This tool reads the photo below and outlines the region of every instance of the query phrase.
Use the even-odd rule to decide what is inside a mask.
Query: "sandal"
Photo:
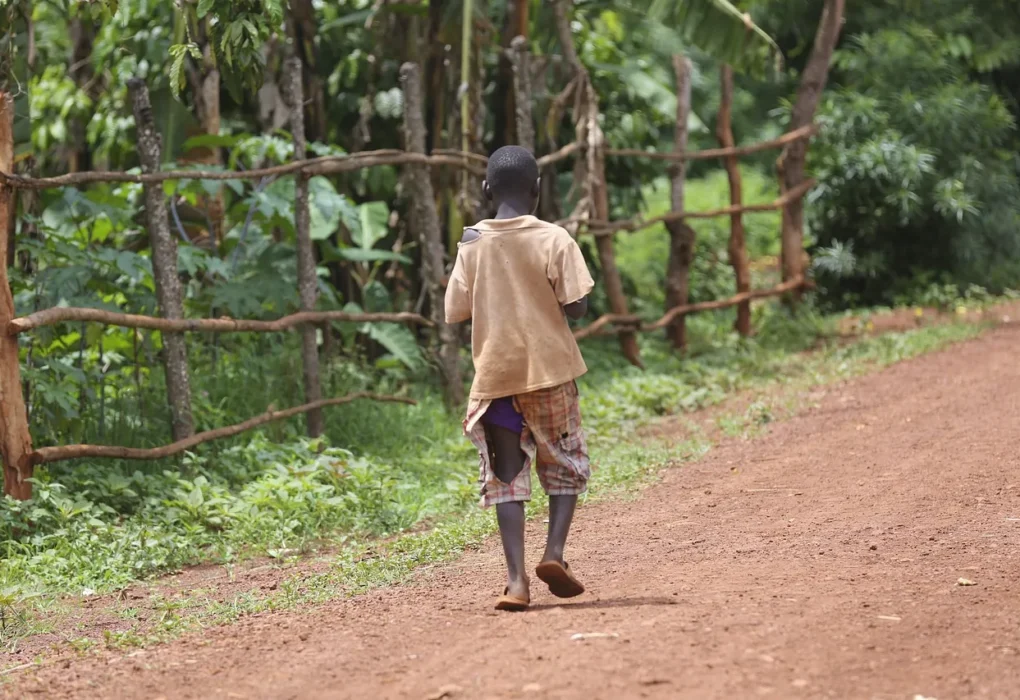
[[[496,610],[512,612],[520,612],[526,610],[530,604],[530,597],[524,598],[509,594],[509,587],[506,587],[502,596],[499,597],[495,605]]]
[[[585,590],[584,586],[573,576],[566,562],[550,561],[544,561],[537,566],[535,571],[538,578],[547,584],[551,593],[555,596],[561,598],[571,598],[581,595]]]

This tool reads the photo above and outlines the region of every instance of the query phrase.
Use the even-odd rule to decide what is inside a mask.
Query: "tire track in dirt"
[[[817,408],[774,426],[764,439],[726,442],[700,462],[664,472],[663,480],[633,501],[604,502],[580,509],[567,556],[591,591],[575,603],[559,603],[533,582],[534,609],[523,615],[498,614],[489,608],[502,583],[501,555],[496,539],[452,564],[421,572],[412,583],[304,611],[262,615],[131,656],[106,654],[23,675],[4,690],[9,696],[95,698],[754,698],[1020,698],[1020,327],[1001,328],[980,339],[826,391]],[[537,522],[529,525],[530,561],[538,560],[544,532]],[[576,633],[618,635],[575,642]]]

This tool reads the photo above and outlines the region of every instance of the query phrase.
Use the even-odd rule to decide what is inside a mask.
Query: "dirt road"
[[[827,391],[816,408],[775,426],[764,439],[727,442],[698,463],[671,470],[637,500],[600,503],[581,510],[567,555],[591,591],[574,603],[560,604],[533,582],[536,606],[526,614],[496,614],[489,605],[501,586],[501,559],[496,540],[449,566],[421,574],[413,584],[301,612],[260,616],[112,663],[88,658],[19,679],[9,692],[32,697],[119,698],[704,698],[1020,698],[1020,327],[1002,328],[978,340]],[[529,527],[532,559],[540,553],[541,523]],[[609,635],[577,641],[575,633]]]

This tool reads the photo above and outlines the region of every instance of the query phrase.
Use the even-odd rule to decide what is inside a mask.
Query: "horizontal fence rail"
[[[729,308],[745,302],[783,295],[796,290],[811,287],[813,283],[803,278],[799,278],[779,284],[773,288],[742,293],[726,299],[694,303],[675,307],[654,322],[646,323],[638,315],[627,315],[605,314],[592,323],[574,332],[575,340],[581,340],[599,335],[609,335],[624,332],[650,332],[660,330],[674,322],[677,318],[695,313]],[[613,325],[621,327],[616,329],[608,328]]]
[[[419,314],[407,312],[391,313],[350,313],[341,311],[299,312],[271,321],[233,319],[225,317],[214,319],[170,319],[79,307],[57,307],[33,313],[27,316],[14,319],[7,324],[6,335],[15,335],[37,328],[68,322],[94,322],[126,328],[138,328],[170,332],[277,332],[290,330],[302,324],[316,324],[334,322],[350,322],[363,323],[382,322],[409,323],[432,327],[432,322]]]
[[[416,401],[412,398],[377,394],[369,392],[358,392],[341,397],[321,400],[282,410],[270,408],[267,412],[237,424],[203,432],[161,447],[153,448],[132,448],[116,446],[82,444],[40,448],[30,454],[31,463],[36,465],[87,457],[99,457],[138,460],[156,460],[176,455],[205,442],[230,437],[270,422],[281,420],[314,410],[348,403],[361,399],[417,405]]]
[[[121,171],[91,171],[72,173],[51,177],[37,178],[0,171],[0,183],[16,189],[48,189],[105,182],[147,184],[176,180],[252,180],[266,177],[287,175],[300,172],[312,175],[327,175],[387,165],[421,164],[462,168],[482,177],[488,160],[485,155],[449,149],[438,149],[428,155],[393,149],[387,149],[298,160],[279,165],[247,170],[209,170],[187,169],[167,170],[148,173],[133,173]],[[744,146],[678,153],[647,151],[636,149],[606,149],[607,156],[645,158],[670,161],[701,160],[739,156],[782,147],[796,141],[808,138],[817,133],[818,125],[809,125],[773,140]],[[572,142],[555,151],[537,158],[540,168],[557,163],[583,150],[582,143]]]

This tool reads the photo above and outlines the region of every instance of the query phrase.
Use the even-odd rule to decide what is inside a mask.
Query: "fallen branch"
[[[156,317],[121,313],[91,308],[71,307],[62,307],[44,310],[10,321],[6,329],[7,335],[15,335],[37,328],[70,321],[102,323],[108,325],[130,328],[141,328],[169,332],[277,332],[291,329],[303,323],[320,324],[330,322],[380,322],[413,323],[430,327],[432,322],[416,313],[351,313],[340,311],[300,312],[271,321],[233,319],[225,317],[216,319],[183,319],[173,320]]]
[[[359,392],[341,397],[321,400],[279,411],[271,409],[265,413],[238,424],[203,432],[161,447],[145,449],[115,446],[83,444],[42,448],[35,451],[29,456],[34,465],[87,457],[98,458],[114,458],[140,460],[153,460],[165,458],[185,451],[205,442],[233,436],[267,423],[288,418],[317,409],[349,403],[360,399],[416,405],[416,401],[411,398],[376,394],[369,392]]]
[[[803,196],[817,183],[813,180],[808,180],[769,203],[730,206],[718,209],[696,212],[672,212],[648,219],[639,218],[623,221],[612,222],[600,221],[591,221],[587,233],[596,236],[611,236],[620,231],[635,232],[662,223],[690,219],[701,219],[728,216],[738,213],[772,211],[782,209],[790,202]]]
[[[635,157],[676,162],[681,161],[701,160],[749,155],[758,152],[779,148],[815,135],[820,128],[815,124],[809,124],[773,140],[742,146],[694,151],[688,151],[681,153],[648,151],[637,149],[606,149],[607,156],[622,157]]]
[[[649,324],[644,324],[637,315],[625,315],[605,314],[591,324],[574,332],[575,339],[580,340],[597,335],[603,334],[603,329],[610,325],[620,326],[613,333],[638,331],[649,332],[661,329],[669,325],[679,317],[699,312],[717,310],[727,308],[751,301],[782,295],[800,288],[809,288],[814,285],[803,277],[783,283],[773,288],[742,293],[726,299],[689,304],[673,308],[659,319]]]

